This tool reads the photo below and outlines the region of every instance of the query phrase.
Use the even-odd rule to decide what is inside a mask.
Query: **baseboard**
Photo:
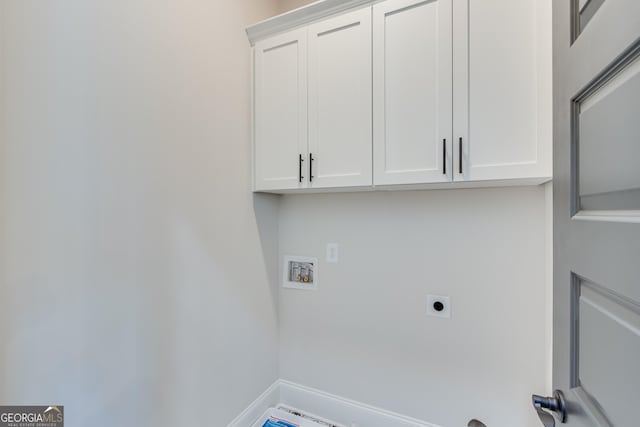
[[[251,427],[269,408],[277,406],[280,402],[280,380],[277,380],[239,415],[226,427]]]
[[[228,427],[251,427],[269,407],[274,407],[279,404],[299,409],[350,427],[440,427],[440,426],[362,403],[288,381],[280,380],[277,381],[236,418]]]

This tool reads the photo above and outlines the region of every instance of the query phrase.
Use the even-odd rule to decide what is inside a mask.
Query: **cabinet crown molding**
[[[345,11],[372,4],[380,0],[320,0],[305,6],[265,20],[250,26],[245,29],[249,40],[252,46],[259,40],[267,37],[335,15],[339,14]]]

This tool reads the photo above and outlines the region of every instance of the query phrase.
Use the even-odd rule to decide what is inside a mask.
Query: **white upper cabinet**
[[[374,184],[381,185],[449,182],[452,178],[452,9],[451,0],[388,0],[373,5],[373,110]]]
[[[304,174],[304,161],[307,157],[307,34],[306,29],[297,30],[256,43],[255,48],[254,97],[254,160],[255,190],[262,191],[302,188],[306,186],[306,178]]]
[[[344,14],[312,25],[308,27],[309,49],[309,146],[308,170],[310,186],[314,188],[372,186],[372,180],[371,49],[371,7]]]
[[[454,181],[472,181],[551,177],[552,99],[551,76],[551,2],[547,0],[454,0],[453,40],[454,94]]]
[[[552,119],[552,91],[551,0],[322,0],[247,28],[248,36],[254,44],[254,160],[255,190],[278,192],[339,188],[434,188],[537,184],[551,179]]]

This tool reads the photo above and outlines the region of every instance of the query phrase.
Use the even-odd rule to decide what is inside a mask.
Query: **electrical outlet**
[[[451,318],[451,306],[450,297],[446,296],[438,295],[427,295],[427,315],[432,316],[444,318]]]
[[[336,263],[338,262],[338,258],[339,246],[337,243],[328,243],[326,249],[326,261],[329,263]]]

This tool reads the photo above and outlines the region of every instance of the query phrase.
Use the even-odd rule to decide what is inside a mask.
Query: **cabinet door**
[[[454,0],[453,32],[454,58],[454,181],[466,181],[551,177],[552,104],[551,91],[551,0]]]
[[[361,186],[372,184],[372,179],[371,42],[371,7],[339,16],[310,26],[309,31],[309,122],[310,154],[313,158],[312,167],[311,186],[315,188]]]
[[[254,154],[255,190],[275,190],[301,188],[307,185],[305,179],[300,179],[300,156],[306,160],[307,154],[307,36],[306,29],[301,29],[261,41],[255,44],[254,99]]]
[[[373,6],[373,27],[374,159],[374,185],[446,182],[452,179],[451,137],[452,131],[452,11],[451,0],[387,0]]]

